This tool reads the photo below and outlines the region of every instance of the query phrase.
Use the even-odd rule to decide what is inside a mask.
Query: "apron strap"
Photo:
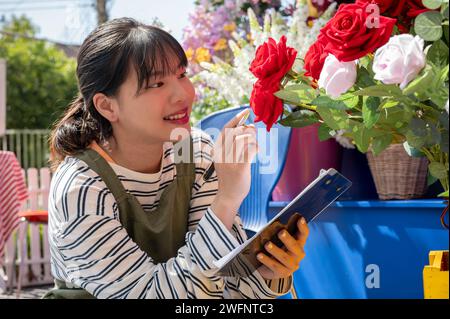
[[[82,152],[73,156],[87,163],[89,167],[97,173],[102,179],[106,185],[113,195],[118,205],[127,198],[128,194],[116,174],[112,168],[107,162],[99,153],[92,149],[87,149]]]

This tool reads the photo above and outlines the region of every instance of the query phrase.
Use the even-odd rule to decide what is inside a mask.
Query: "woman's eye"
[[[157,82],[159,83],[155,83],[148,86],[147,88],[158,88],[160,87],[165,83],[161,82]]]

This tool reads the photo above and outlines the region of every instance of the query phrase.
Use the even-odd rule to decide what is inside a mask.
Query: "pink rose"
[[[375,73],[375,79],[381,81],[385,84],[399,84],[401,89],[404,89],[420,72],[426,66],[426,57],[424,51],[424,40],[418,36],[414,36],[410,34],[401,34],[391,38],[387,44],[377,50],[374,58],[373,69]]]
[[[329,54],[326,59],[319,78],[318,84],[320,88],[324,88],[327,94],[333,98],[337,98],[341,95],[345,93],[355,84],[357,76],[357,72],[356,61],[346,62],[340,62],[333,54]]]

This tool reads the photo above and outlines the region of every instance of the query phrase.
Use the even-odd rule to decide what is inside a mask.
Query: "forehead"
[[[140,64],[136,64],[131,58],[128,67],[128,71],[125,82],[122,84],[138,96],[140,90],[150,82],[164,77],[178,73],[182,69],[186,67],[185,63],[180,58],[174,54],[170,54],[161,58],[161,57],[153,61],[146,61]]]

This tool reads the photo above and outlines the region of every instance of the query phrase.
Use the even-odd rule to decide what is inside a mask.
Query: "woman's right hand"
[[[236,127],[241,119],[251,110],[246,109],[234,117],[225,125],[216,142],[213,151],[213,158],[216,174],[218,178],[218,192],[211,206],[213,211],[229,230],[231,229],[236,214],[242,202],[249,192],[251,183],[251,163],[258,151],[258,145],[256,139],[256,129],[253,125]]]

